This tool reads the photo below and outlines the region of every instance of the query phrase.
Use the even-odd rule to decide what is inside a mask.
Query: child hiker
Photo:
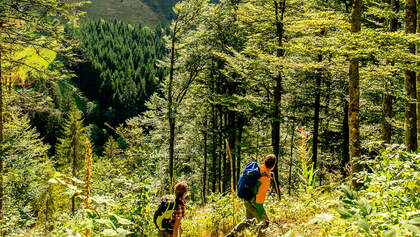
[[[184,181],[180,183],[176,184],[174,189],[175,197],[169,196],[163,198],[161,202],[157,211],[155,212],[154,221],[159,230],[158,237],[177,237],[181,235],[183,231],[181,224],[181,220],[185,214],[185,198],[187,194],[188,186]]]

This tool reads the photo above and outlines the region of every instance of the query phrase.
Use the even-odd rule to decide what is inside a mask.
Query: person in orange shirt
[[[256,220],[259,222],[263,222],[266,227],[268,226],[269,220],[265,211],[263,204],[265,200],[267,192],[270,186],[271,172],[274,168],[277,160],[275,154],[271,154],[266,157],[263,165],[260,165],[261,176],[258,180],[257,184],[254,188],[255,197],[251,199],[251,201],[244,200],[244,204],[246,209],[246,219],[240,223],[235,226],[231,232],[224,237],[232,237],[237,236],[237,233],[241,232],[246,228],[254,224]]]

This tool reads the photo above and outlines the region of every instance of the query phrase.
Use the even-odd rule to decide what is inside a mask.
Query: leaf
[[[107,199],[101,196],[97,196],[95,197],[90,197],[90,200],[98,204],[105,204],[109,206],[112,206],[112,204],[109,199]]]
[[[346,209],[340,208],[341,209],[337,209],[337,211],[340,215],[341,218],[346,219],[353,217],[353,214],[352,214],[348,211]]]
[[[129,225],[134,224],[129,220],[124,218],[118,217],[117,216],[118,223],[119,223],[123,225]]]
[[[108,228],[116,229],[115,225],[114,224],[111,220],[107,219],[99,219],[94,221],[96,221],[96,222],[104,225]]]
[[[91,219],[95,219],[97,216],[96,212],[92,211],[94,210],[87,209],[86,212],[87,217]]]
[[[358,222],[360,227],[364,230],[369,233],[370,231],[370,227],[369,223],[364,220],[359,220],[359,222]]]
[[[48,180],[48,183],[52,184],[56,184],[59,182],[54,178],[50,178],[52,179]]]
[[[119,215],[114,214],[110,214],[110,217],[109,215],[110,220],[118,222],[120,224],[124,225],[128,225],[133,224],[130,220],[117,216]]]
[[[82,221],[79,223],[79,226],[83,229],[90,228],[94,228],[92,220],[86,219]]]
[[[62,236],[66,237],[81,237],[81,236],[77,231],[73,230],[69,230],[66,232],[67,233]]]
[[[397,233],[395,229],[390,229],[392,230],[389,230],[385,232],[383,237],[397,237]]]
[[[357,204],[357,202],[352,200],[346,199],[341,201],[344,202],[342,203],[353,206]]]
[[[420,228],[414,225],[408,224],[406,224],[405,227],[410,231],[418,235],[419,237],[420,235]]]
[[[281,236],[284,237],[291,237],[293,233],[293,230],[289,230],[288,232]]]
[[[363,216],[366,216],[370,214],[372,210],[372,209],[369,204],[364,200],[362,200],[358,202],[358,204],[362,213]]]
[[[348,199],[353,200],[355,200],[357,196],[357,192],[353,191],[350,187],[342,185],[344,186],[341,187],[341,191]]]
[[[115,230],[109,229],[104,230],[101,234],[101,235],[106,236],[116,236],[118,234]]]
[[[73,177],[68,177],[68,179],[72,181],[76,184],[85,184],[85,182]]]
[[[133,232],[126,230],[122,228],[118,228],[117,230],[118,234],[117,236],[122,237],[124,237],[132,233],[133,233]]]
[[[420,225],[420,217],[416,217],[418,218],[414,218],[408,221],[408,223],[415,225]]]

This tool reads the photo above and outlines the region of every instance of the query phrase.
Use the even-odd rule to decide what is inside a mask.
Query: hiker
[[[168,196],[163,198],[159,207],[154,216],[154,221],[159,230],[158,237],[176,237],[180,236],[183,232],[181,225],[181,220],[185,214],[185,198],[187,194],[188,186],[186,182],[182,182],[175,185],[174,191],[175,195],[175,200],[172,196]],[[164,217],[168,217],[167,219]]]
[[[264,164],[258,167],[258,162],[252,162],[246,165],[245,170],[238,182],[238,196],[243,199],[246,210],[246,219],[240,223],[236,225],[230,233],[225,237],[233,237],[237,235],[237,234],[253,224],[257,221],[263,223],[262,227],[268,227],[269,221],[263,206],[264,201],[268,190],[270,186],[271,172],[274,168],[276,163],[276,156],[273,154],[271,154],[266,156]],[[257,182],[253,187],[246,187],[248,186],[253,186],[249,184],[243,185],[244,182],[252,183],[252,181],[243,181],[247,178],[251,180],[250,175],[246,175],[254,173],[252,170],[256,171],[258,178],[255,178]]]

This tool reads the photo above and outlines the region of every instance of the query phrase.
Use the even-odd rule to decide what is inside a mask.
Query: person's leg
[[[257,237],[262,237],[266,236],[266,229],[268,228],[269,224],[269,220],[267,215],[266,212],[264,212],[263,217],[264,222],[262,222],[258,228],[258,233]]]
[[[159,230],[158,235],[158,237],[168,237],[172,234],[170,233],[169,233],[166,231]]]
[[[241,232],[250,226],[254,224],[257,220],[257,216],[258,216],[256,207],[252,205],[252,203],[248,201],[244,201],[244,203],[246,210],[246,219],[241,222],[234,227],[233,229],[226,237],[236,236],[236,234]]]
[[[163,231],[159,230],[158,235],[158,237],[167,237],[168,235]]]

